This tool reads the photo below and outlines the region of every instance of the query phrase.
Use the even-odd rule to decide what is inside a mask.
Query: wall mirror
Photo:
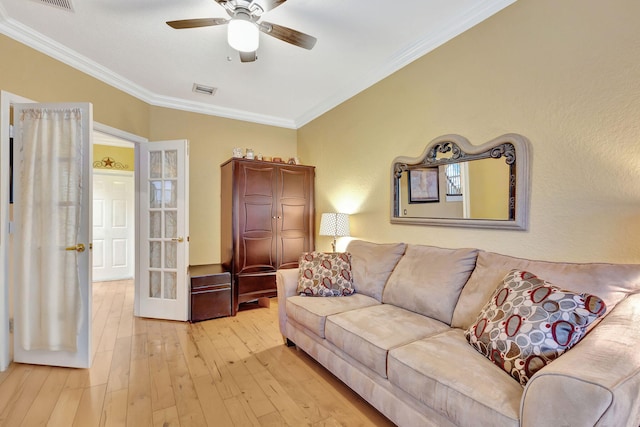
[[[414,224],[527,230],[528,224],[530,181],[530,147],[527,138],[517,134],[506,134],[476,147],[461,135],[445,135],[432,140],[419,158],[401,156],[394,159],[391,172],[392,192],[391,222],[399,224]]]

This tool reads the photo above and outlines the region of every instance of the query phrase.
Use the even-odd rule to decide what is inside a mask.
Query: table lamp
[[[336,252],[336,241],[337,237],[350,236],[349,215],[345,213],[323,213],[321,217],[319,236],[333,236],[332,248],[333,252]]]

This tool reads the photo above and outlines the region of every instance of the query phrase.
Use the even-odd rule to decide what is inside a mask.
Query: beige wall
[[[148,104],[133,97],[58,61],[25,46],[3,35],[0,35],[0,51],[4,60],[0,62],[0,89],[40,102],[92,102],[94,121],[144,137],[148,136],[149,112]]]
[[[638,0],[522,0],[298,130],[298,153],[316,164],[317,212],[336,210],[354,213],[351,224],[354,237],[383,242],[402,241],[452,247],[478,247],[519,256],[576,261],[640,262],[640,42],[640,28],[637,24],[640,8]],[[528,136],[533,146],[531,214],[530,229],[524,232],[399,225],[389,224],[390,164],[397,155],[418,156],[429,141],[442,134],[459,133],[478,145],[509,131]],[[325,237],[318,240],[319,249],[328,249],[329,241]]]
[[[296,130],[274,127],[204,115],[177,111],[165,108],[151,107],[150,140],[188,139],[190,144],[190,261],[193,265],[220,262],[220,165],[231,157],[233,147],[252,148],[256,154],[261,153],[266,156],[278,156],[286,159],[296,155]]]

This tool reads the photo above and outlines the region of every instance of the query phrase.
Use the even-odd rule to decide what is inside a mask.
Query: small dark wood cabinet
[[[314,188],[315,168],[311,166],[294,165],[242,159],[231,159],[221,165],[221,257],[223,265],[232,272],[232,315],[236,314],[241,303],[277,295],[275,277],[276,269],[297,268],[300,254],[314,249],[314,223],[315,219],[314,202]]]
[[[220,264],[211,264],[209,265],[200,265],[190,266],[189,269],[191,284],[191,314],[190,318],[191,322],[195,322],[220,317],[231,316],[232,291],[231,286],[231,273]]]

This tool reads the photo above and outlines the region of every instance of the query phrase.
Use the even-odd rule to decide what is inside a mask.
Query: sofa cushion
[[[391,273],[404,253],[406,245],[404,243],[388,244],[379,244],[358,240],[354,240],[349,243],[347,249],[352,255],[352,266],[353,282],[356,292],[370,296],[381,302],[383,289]]]
[[[403,309],[392,305],[382,304],[329,316],[326,321],[325,332],[326,339],[353,358],[377,373],[383,378],[387,378],[387,352],[391,349],[405,344],[446,330],[448,326],[438,321]]]
[[[299,259],[299,272],[297,293],[308,296],[345,296],[352,295],[354,291],[352,283],[351,264],[351,253],[336,253],[306,252],[301,255]]]
[[[465,329],[471,325],[486,302],[507,273],[514,269],[529,271],[553,283],[561,284],[563,288],[579,293],[585,293],[597,295],[605,302],[608,312],[612,310],[616,304],[629,294],[640,291],[640,265],[622,264],[588,263],[567,263],[538,261],[516,258],[491,252],[479,251],[476,267],[460,295],[452,321],[452,326]]]
[[[472,326],[465,331],[465,337],[474,348],[518,381],[524,386],[533,374],[557,358],[574,345],[586,334],[588,327],[606,311],[604,303],[600,298],[589,294],[579,294],[564,290],[545,281],[528,272],[517,270],[513,270],[505,276],[502,286],[498,286]]]
[[[474,268],[478,249],[446,249],[437,247],[418,245],[408,245],[405,254],[399,262],[388,281],[383,294],[382,302],[396,305],[450,324],[454,309],[462,289]]]
[[[314,333],[320,337],[325,338],[325,323],[327,316],[359,308],[381,304],[376,299],[360,294],[355,293],[347,298],[311,298],[304,296],[292,296],[286,299],[286,314],[289,319],[298,323]]]
[[[506,373],[494,365],[468,345],[461,329],[451,329],[435,336],[416,341],[389,351],[388,370],[389,381],[421,402],[444,415],[455,425],[480,426],[518,426],[520,402],[524,389]]]

